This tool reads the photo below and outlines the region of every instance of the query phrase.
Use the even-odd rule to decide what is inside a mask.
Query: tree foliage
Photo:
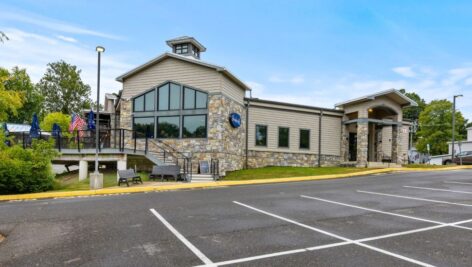
[[[52,171],[51,160],[58,154],[53,148],[53,143],[41,140],[33,140],[32,149],[24,149],[18,145],[8,147],[4,145],[0,146],[0,194],[28,193],[33,192],[39,192],[52,189],[54,184],[54,175]],[[4,137],[0,134],[0,142],[4,144]]]
[[[8,120],[10,114],[16,116],[17,116],[19,109],[23,106],[22,95],[20,92],[7,90],[5,86],[9,81],[10,78],[7,71],[6,73],[0,69],[0,121],[4,121]]]
[[[431,149],[430,153],[433,155],[444,154],[448,153],[448,146],[447,142],[451,140],[452,136],[452,103],[447,100],[434,100],[424,108],[419,117],[419,123],[420,129],[417,133],[418,137],[418,141],[416,147],[420,152],[427,152],[427,144],[429,144]],[[456,140],[460,140],[464,138],[465,127],[466,121],[460,112],[456,111],[456,116],[455,132]]]
[[[60,112],[66,114],[79,113],[81,109],[90,105],[91,100],[90,98],[91,90],[90,86],[84,83],[80,77],[81,71],[75,66],[67,63],[61,60],[61,61],[50,63],[48,65],[47,71],[41,79],[38,85],[42,95],[44,96],[43,108],[45,112]]]
[[[59,112],[52,112],[54,113],[50,113],[44,117],[43,121],[40,124],[41,129],[44,131],[52,131],[52,127],[54,123],[57,123],[61,128],[62,132],[67,132],[71,119],[71,115],[63,114]]]
[[[7,40],[8,42],[9,38],[8,37],[4,32],[0,31],[0,42],[2,42],[3,44],[4,40]]]
[[[398,90],[406,96],[415,101],[418,105],[419,106],[413,106],[407,107],[403,109],[403,118],[406,119],[413,121],[418,120],[420,114],[425,108],[427,104],[426,104],[425,100],[420,97],[417,93],[413,92],[408,92],[407,93],[405,89],[402,89]]]
[[[4,68],[0,68],[0,73],[8,78],[4,84],[6,90],[18,92],[21,98],[23,103],[22,107],[18,109],[16,115],[9,111],[8,118],[8,122],[25,123],[30,122],[32,117],[34,113],[40,114],[41,109],[42,99],[41,94],[35,85],[32,83],[30,78],[25,69],[21,69],[15,66],[10,72]]]

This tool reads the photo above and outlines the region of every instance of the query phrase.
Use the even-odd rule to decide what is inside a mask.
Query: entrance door
[[[349,133],[349,161],[357,161],[357,133]]]

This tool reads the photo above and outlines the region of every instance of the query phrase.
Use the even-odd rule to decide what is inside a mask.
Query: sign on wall
[[[241,118],[240,114],[236,113],[231,113],[229,117],[229,120],[230,124],[233,128],[237,128],[241,126]]]

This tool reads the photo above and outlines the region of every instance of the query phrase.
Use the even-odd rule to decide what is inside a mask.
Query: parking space
[[[306,265],[331,266],[472,266],[472,190],[472,171],[451,172],[403,173],[335,180],[198,190],[83,199],[36,201],[21,203],[0,203],[0,232],[7,230],[7,241],[0,245],[0,265],[22,265],[39,262],[43,265],[97,265],[182,266],[204,265],[209,266],[290,266]],[[34,235],[35,226],[42,229],[38,242]],[[56,250],[60,253],[50,259],[43,256]],[[22,244],[25,252],[12,256]]]
[[[417,179],[396,181],[390,184],[360,184],[356,189],[352,186],[322,190],[297,189],[292,192],[271,192],[267,195],[253,196],[235,196],[233,201],[228,200],[213,209],[209,206],[213,219],[195,220],[194,214],[189,216],[193,219],[182,223],[180,218],[173,214],[177,227],[188,228],[187,223],[198,224],[202,235],[197,238],[193,235],[182,243],[190,244],[189,249],[198,248],[195,256],[200,257],[203,265],[233,265],[244,266],[305,265],[309,264],[347,266],[377,266],[381,265],[410,266],[414,265],[427,266],[471,266],[472,256],[469,252],[472,247],[472,200],[466,186],[470,186],[472,195],[472,184],[461,184],[466,182],[456,181],[450,182],[450,174],[440,173],[431,175],[429,180],[421,175]],[[226,232],[228,225],[232,225],[234,229]],[[398,179],[396,175],[389,175],[393,179]]]

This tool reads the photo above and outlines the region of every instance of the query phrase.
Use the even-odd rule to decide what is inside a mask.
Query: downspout
[[[252,91],[249,91],[250,96],[247,101],[246,108],[246,126],[245,140],[246,138],[245,147],[246,151],[245,152],[245,169],[248,169],[248,138],[249,120],[249,116],[250,100],[252,97]]]
[[[319,121],[319,130],[318,147],[318,167],[321,167],[321,154],[322,136],[322,124],[323,110],[320,110]]]

